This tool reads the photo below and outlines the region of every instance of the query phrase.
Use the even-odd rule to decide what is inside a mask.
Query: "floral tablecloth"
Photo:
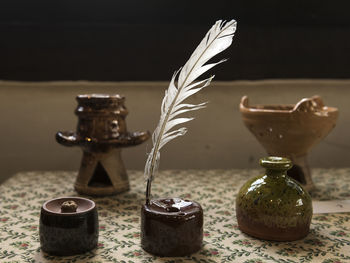
[[[240,232],[235,216],[235,195],[241,185],[250,177],[259,174],[259,170],[210,170],[196,171],[189,170],[185,171],[161,171],[153,183],[153,192],[156,197],[178,196],[200,202],[204,210],[204,246],[202,250],[188,257],[178,258],[158,258],[143,251],[140,246],[140,207],[144,200],[145,186],[142,171],[129,171],[131,191],[111,197],[93,198],[98,207],[100,223],[98,248],[86,254],[68,257],[56,257],[45,254],[40,249],[38,234],[38,225],[41,205],[47,200],[57,197],[78,195],[73,188],[76,172],[33,172],[19,173],[0,186],[0,262],[88,262],[92,263],[103,262],[119,262],[123,263],[144,262],[159,262],[166,263],[199,262],[203,263],[222,262],[243,262],[247,263],[260,262],[321,262],[325,263],[350,262],[350,213],[313,215],[310,234],[302,240],[293,242],[274,242],[257,240]],[[313,169],[313,177],[318,189],[312,196],[318,200],[341,199],[350,199],[350,169]]]

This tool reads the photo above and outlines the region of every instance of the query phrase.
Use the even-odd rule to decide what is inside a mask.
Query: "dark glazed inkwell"
[[[88,199],[77,197],[64,197],[62,198],[53,199],[44,203],[41,209],[40,220],[40,225],[39,229],[41,248],[44,252],[54,255],[63,256],[68,256],[83,253],[93,249],[97,246],[98,238],[98,216],[97,209],[94,202]]]
[[[143,249],[152,254],[160,256],[185,256],[201,250],[203,237],[203,211],[199,203],[193,201],[185,200],[178,198],[165,199],[151,200],[149,205],[146,204],[142,206],[141,213],[141,227],[142,231],[141,244]]]

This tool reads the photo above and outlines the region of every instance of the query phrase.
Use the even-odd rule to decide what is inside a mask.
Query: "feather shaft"
[[[153,147],[148,156],[145,167],[145,176],[147,180],[146,197],[146,203],[149,203],[151,188],[151,182],[155,173],[158,169],[160,156],[160,150],[165,144],[179,136],[184,135],[187,130],[185,127],[171,131],[176,126],[192,120],[194,118],[178,118],[177,116],[183,113],[204,108],[207,103],[201,103],[196,105],[192,104],[180,104],[186,99],[209,85],[213,77],[193,83],[197,78],[213,67],[225,61],[225,60],[210,64],[206,64],[210,59],[230,46],[232,42],[233,35],[236,29],[236,22],[233,20],[227,23],[219,20],[210,29],[192,54],[190,58],[182,68],[174,72],[168,88],[162,101],[161,110],[161,114],[159,122],[152,136]],[[177,84],[174,83],[177,78]]]

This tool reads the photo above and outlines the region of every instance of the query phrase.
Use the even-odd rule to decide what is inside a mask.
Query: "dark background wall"
[[[232,0],[201,1],[91,0],[60,0],[55,1],[1,0],[0,5],[0,79],[41,81],[46,80],[106,80],[113,81],[136,80],[169,80],[174,70],[182,66],[211,25],[218,19],[229,19],[234,18],[239,22],[233,45],[223,56],[231,59],[217,71],[217,80],[255,79],[272,78],[350,78],[350,19],[349,13],[350,2],[346,0],[323,1],[303,0],[291,1],[269,0],[236,1]]]

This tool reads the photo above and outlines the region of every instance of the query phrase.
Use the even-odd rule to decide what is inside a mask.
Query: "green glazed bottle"
[[[287,176],[287,170],[293,166],[289,159],[280,157],[267,157],[260,159],[260,165],[266,169],[265,174],[256,177],[246,182],[241,188],[236,199],[236,213],[239,229],[247,234],[262,239],[280,241],[291,241],[300,239],[304,237],[308,234],[312,217],[312,203],[310,195],[302,187],[297,181]]]

